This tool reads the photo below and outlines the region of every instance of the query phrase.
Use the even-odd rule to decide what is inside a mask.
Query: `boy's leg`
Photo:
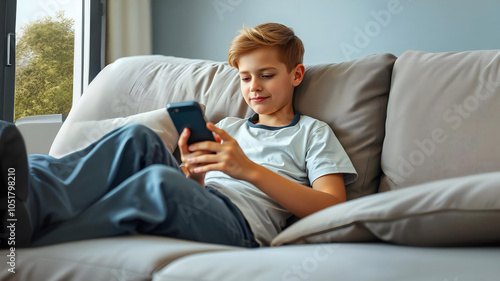
[[[153,164],[163,164],[177,167],[176,171],[181,172],[177,162],[165,148],[161,140],[154,132],[142,125],[127,125],[108,134],[95,143],[82,150],[58,159],[45,155],[29,155],[29,162],[30,166],[29,193],[27,204],[33,230],[33,241],[44,235],[65,221],[72,219],[107,195],[117,186],[139,171]]]
[[[164,165],[153,165],[132,176],[110,192],[95,202],[91,206],[69,221],[63,222],[33,243],[37,246],[66,241],[138,233],[152,234],[204,242],[249,247],[257,246],[249,227],[240,211],[228,200],[204,189],[196,182],[187,178],[172,168]]]

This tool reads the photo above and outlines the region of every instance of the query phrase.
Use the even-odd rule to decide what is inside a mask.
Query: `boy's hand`
[[[187,160],[194,157],[206,154],[212,152],[202,151],[189,151],[187,143],[190,135],[190,131],[186,128],[182,132],[178,141],[178,144],[181,156],[181,160],[184,165],[186,169],[182,169],[186,172],[186,177],[190,178],[200,183],[204,188],[204,182],[205,172],[199,173],[194,172],[194,169],[201,165],[189,163]]]
[[[209,171],[221,171],[236,179],[246,180],[256,164],[249,159],[244,153],[237,142],[228,133],[221,129],[216,127],[213,123],[207,121],[207,128],[216,134],[216,140],[219,142],[201,142],[190,145],[188,149],[192,154],[187,157],[187,161],[193,168],[193,173],[201,173],[203,174]],[[198,151],[200,153],[195,155]]]

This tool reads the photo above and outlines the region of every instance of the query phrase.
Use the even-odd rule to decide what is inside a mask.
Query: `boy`
[[[266,246],[279,233],[291,215],[303,217],[322,209],[345,201],[345,185],[355,179],[356,174],[349,159],[327,124],[295,112],[292,105],[293,91],[302,81],[305,69],[302,64],[303,46],[291,29],[279,24],[270,23],[243,30],[232,42],[228,58],[230,64],[239,70],[242,94],[246,102],[256,113],[248,119],[226,118],[216,125],[207,122],[207,126],[216,136],[217,142],[204,142],[187,145],[189,130],[183,131],[178,142],[185,169],[184,176],[173,157],[168,153],[158,137],[145,127],[137,125],[125,126],[107,135],[75,156],[56,159],[41,155],[29,156],[30,172],[27,198],[17,198],[17,208],[29,214],[33,245],[43,245],[60,242],[133,233],[146,233],[206,242],[248,247]],[[62,167],[73,169],[72,175],[61,177],[56,171]],[[2,181],[2,202],[5,187]],[[7,212],[2,209],[2,215],[7,217]],[[8,168],[2,163],[2,172]],[[27,221],[20,216],[18,222]]]

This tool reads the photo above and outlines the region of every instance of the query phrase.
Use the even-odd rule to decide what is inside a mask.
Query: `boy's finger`
[[[211,131],[218,135],[223,141],[227,141],[232,139],[232,137],[226,132],[224,130],[217,127],[211,122],[207,122],[207,128]]]
[[[203,154],[198,156],[189,158],[187,162],[190,164],[201,165],[205,165],[211,163],[217,163],[217,156],[214,154]]]
[[[189,152],[190,151],[204,151],[208,153],[215,152],[217,152],[219,149],[219,144],[215,142],[211,141],[202,141],[204,142],[200,142],[192,144],[188,147]]]
[[[188,140],[190,134],[189,129],[185,128],[182,132],[179,138],[178,144],[180,152],[184,154],[188,154],[189,152],[187,144],[187,140]]]

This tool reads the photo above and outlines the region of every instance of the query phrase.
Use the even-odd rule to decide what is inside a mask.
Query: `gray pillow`
[[[353,200],[328,208],[302,219],[281,233],[272,241],[272,245],[339,242],[352,242],[383,241],[397,244],[415,246],[460,246],[494,244],[500,243],[500,172],[493,172],[432,182],[402,189],[376,194]]]
[[[382,179],[380,190],[396,189],[442,179],[496,171],[500,171],[500,151],[497,147],[500,142],[500,131],[498,122],[500,118],[500,50],[482,50],[478,51],[433,53],[414,51],[407,51],[400,56],[394,65],[392,85],[387,110],[387,123],[381,165],[385,175]]]
[[[330,125],[349,156],[358,174],[358,180],[346,186],[347,198],[349,200],[377,192],[381,170],[380,164],[383,141],[385,133],[386,109],[391,80],[392,69],[396,58],[393,54],[375,54],[356,60],[333,64],[314,65],[306,67],[306,73],[302,84],[296,88],[294,104],[296,109],[301,113],[324,121]]]

